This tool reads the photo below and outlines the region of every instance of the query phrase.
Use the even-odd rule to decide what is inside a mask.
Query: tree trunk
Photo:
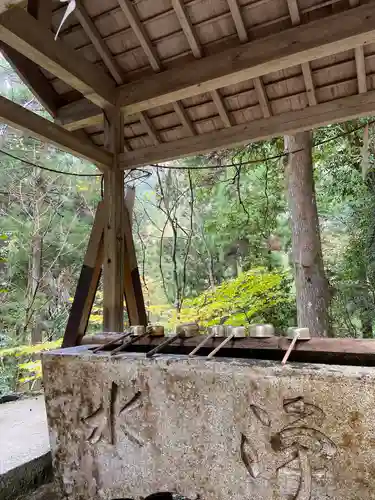
[[[311,336],[328,336],[330,331],[329,312],[329,291],[328,282],[325,275],[322,254],[319,224],[316,204],[313,174],[311,132],[303,132],[295,135],[285,137],[285,149],[290,152],[297,151],[296,153],[290,153],[286,170],[287,190],[292,236],[292,256],[295,274],[297,310],[297,321],[299,327],[309,327]]]
[[[31,305],[35,307],[35,302],[36,296],[39,286],[42,275],[42,239],[41,235],[37,232],[32,239],[32,249],[30,277],[30,299]],[[41,325],[39,319],[39,315],[34,318],[33,325],[31,331],[31,343],[32,345],[43,342]]]
[[[42,276],[42,259],[43,239],[41,233],[41,217],[44,200],[43,183],[40,169],[35,169],[33,173],[34,191],[33,224],[34,225],[31,243],[31,257],[29,271],[29,278],[28,289],[29,295],[26,316],[26,322],[31,324],[31,345],[43,342],[43,334],[39,310],[37,313],[37,294],[39,289]],[[32,318],[30,322],[27,318]]]

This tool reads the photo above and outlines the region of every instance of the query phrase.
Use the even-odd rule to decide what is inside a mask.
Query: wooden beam
[[[194,57],[199,58],[203,56],[202,48],[191,22],[187,14],[185,6],[183,0],[172,0],[172,5],[180,24],[183,31],[188,41],[190,47],[193,53]]]
[[[119,89],[117,102],[128,115],[227,86],[310,61],[351,49],[362,44],[375,41],[375,10],[373,2],[350,10],[280,32],[262,39],[258,39],[234,48],[185,64],[183,68],[176,67],[145,79],[126,84]]]
[[[130,325],[142,325],[146,326],[148,321],[144,301],[140,277],[138,267],[132,231],[132,215],[131,208],[134,203],[135,191],[131,193],[128,192],[125,200],[124,221],[125,254],[124,263],[124,292],[126,304]]]
[[[104,72],[71,49],[60,40],[54,40],[53,34],[44,27],[43,23],[35,19],[25,11],[17,6],[0,15],[0,40],[19,52],[40,66],[65,82],[80,92],[88,99],[101,107],[113,104],[115,85],[112,79]]]
[[[103,113],[101,109],[93,103],[84,98],[79,100],[65,105],[58,109],[56,119],[55,118],[56,123],[71,131],[103,123]]]
[[[61,149],[75,155],[91,161],[104,169],[112,164],[112,155],[96,146],[90,141],[85,141],[58,125],[51,122],[13,102],[1,96],[0,97],[0,120],[17,129],[25,131],[31,135],[43,141],[52,143]]]
[[[288,8],[290,17],[293,25],[299,25],[301,22],[300,14],[298,6],[297,0],[287,0]]]
[[[159,145],[161,142],[159,136],[152,123],[146,112],[142,112],[138,115],[140,116],[140,121],[143,127],[147,133],[151,138],[153,141],[155,145]]]
[[[123,289],[124,275],[124,173],[119,169],[118,156],[124,149],[124,129],[123,116],[119,109],[115,109],[105,114],[104,121],[105,144],[113,156],[112,168],[104,174],[104,202],[106,214],[106,222],[104,232],[104,254],[103,277],[103,327],[105,331],[122,332],[124,327],[123,317],[124,307]]]
[[[107,45],[103,40],[98,29],[88,14],[81,0],[76,0],[76,7],[74,11],[76,17],[79,22],[100,56],[108,70],[118,85],[122,84],[124,81],[122,71],[110,51]]]
[[[373,339],[333,338],[320,338],[316,337],[311,340],[297,343],[291,354],[290,361],[317,363],[337,364],[361,366],[375,366],[375,343]],[[281,361],[291,341],[281,335],[269,338],[236,338],[221,349],[218,355],[225,357],[265,359]],[[190,353],[205,337],[198,334],[198,336],[182,339],[164,348],[163,353],[179,355]],[[137,352],[147,352],[164,341],[164,337],[148,337],[140,340],[129,346],[128,351]],[[115,336],[99,334],[85,337],[83,341],[84,345],[105,344],[112,340]],[[209,340],[203,348],[199,351],[198,355],[205,356],[221,343],[223,338],[214,337]],[[113,345],[113,349],[121,344],[122,339],[118,338],[118,344]]]
[[[25,7],[23,6],[27,5],[27,0],[0,0],[0,14],[9,10],[16,6]]]
[[[210,94],[216,107],[218,110],[220,117],[223,122],[225,127],[231,127],[232,125],[230,117],[224,105],[224,103],[220,94],[218,90],[213,90]]]
[[[367,92],[367,83],[364,52],[363,46],[360,46],[355,48],[355,56],[357,76],[358,88],[359,93],[363,93]]]
[[[172,0],[172,4],[180,24],[195,58],[199,59],[203,57],[203,53],[201,45],[197,37],[191,21],[187,15],[186,8],[182,0]],[[210,92],[211,97],[225,126],[230,128],[231,124],[231,121],[218,90],[215,89]]]
[[[161,162],[195,154],[267,139],[314,128],[363,116],[369,116],[375,112],[375,90],[364,94],[347,97],[305,108],[301,110],[286,113],[219,130],[193,137],[186,138],[134,151],[119,156],[123,168],[127,168]]]
[[[260,77],[257,77],[253,79],[254,87],[256,91],[258,98],[260,107],[262,111],[264,118],[269,118],[272,114],[271,107],[268,99],[265,87],[263,81]]]
[[[311,68],[309,63],[308,62],[301,65],[306,91],[307,96],[309,105],[313,106],[317,104],[317,100],[315,90]]]
[[[4,43],[0,43],[0,47],[4,56],[8,62],[13,68],[21,80],[35,96],[45,109],[49,112],[51,116],[56,117],[58,107],[61,105],[61,99],[59,95],[54,89],[51,84],[36,64]],[[27,10],[34,18],[39,19],[47,29],[50,29],[52,12],[52,0],[29,0],[27,3]]]
[[[140,20],[134,6],[130,0],[117,0],[130,25],[133,30],[143,49],[147,56],[152,67],[154,71],[161,71],[161,65],[159,57],[156,50],[153,46],[146,31],[144,26]]]
[[[237,32],[239,38],[242,43],[248,42],[249,38],[244,22],[241,12],[240,7],[237,0],[227,0],[230,8],[231,13]],[[253,80],[255,91],[256,91],[260,107],[265,118],[269,117],[272,113],[263,81],[261,77],[257,77]]]
[[[310,106],[316,105],[317,103],[311,68],[309,62],[304,62],[301,66],[304,81],[308,100]],[[298,5],[297,0],[287,0],[290,17],[293,25],[296,26],[301,23],[301,19]]]
[[[195,132],[194,126],[181,102],[177,101],[177,102],[173,103],[174,110],[179,118],[184,128],[188,135],[192,135],[190,136],[196,135],[196,130]]]
[[[52,0],[28,0],[27,5],[27,10],[29,14],[39,21],[44,25],[46,29],[50,30],[52,23]]]
[[[74,298],[70,312],[64,336],[62,347],[71,347],[79,344],[85,334],[101,273],[101,269],[103,261],[103,236],[106,214],[104,207],[104,203],[100,202],[98,205],[83,264],[78,281]]]
[[[365,61],[363,45],[355,48],[355,56],[357,76],[358,88],[358,92],[361,93],[367,92],[367,81],[366,76]],[[360,4],[360,0],[349,0],[350,7],[356,7]]]
[[[248,41],[248,36],[246,28],[243,19],[238,2],[237,0],[227,0],[236,29],[239,38],[242,43],[244,43]]]
[[[0,42],[0,49],[8,63],[10,64],[21,80],[29,89],[50,115],[55,118],[57,116],[59,104],[61,99],[48,80],[37,65],[27,58],[4,43]]]

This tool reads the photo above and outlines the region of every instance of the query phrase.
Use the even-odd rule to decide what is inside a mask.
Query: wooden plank
[[[71,347],[79,344],[86,331],[88,322],[100,277],[103,260],[103,235],[106,218],[106,213],[104,207],[104,203],[100,202],[98,205],[83,264],[77,285],[64,336],[62,347]]]
[[[301,21],[298,5],[297,0],[287,0],[288,8],[290,17],[293,25],[299,25]]]
[[[195,57],[200,59],[203,55],[202,48],[191,22],[187,14],[185,6],[183,0],[172,0],[172,5],[184,33],[187,39],[194,56]]]
[[[307,62],[308,63],[303,63],[301,66],[304,80],[306,89],[306,92],[308,100],[310,106],[313,106],[317,104],[317,100],[313,80],[311,68],[309,63]]]
[[[298,342],[288,361],[367,366],[375,366],[375,340],[344,338],[320,338],[316,337],[308,341]],[[219,356],[228,357],[249,358],[280,361],[290,344],[290,340],[280,336],[268,338],[235,338],[230,342],[219,352]],[[204,335],[197,336],[179,340],[166,348],[163,352],[171,354],[188,354],[204,339]],[[135,342],[127,351],[145,352],[158,345],[166,339],[164,338],[152,337]],[[115,335],[111,336],[100,334],[92,336],[88,336],[84,338],[82,343],[88,345],[98,344],[102,345],[113,339]],[[223,338],[214,337],[208,341],[204,347],[199,351],[199,355],[205,356],[222,342]],[[120,335],[116,334],[119,338],[119,343],[112,348],[120,344]]]
[[[363,93],[367,92],[367,83],[366,76],[365,61],[363,45],[355,48],[355,56],[357,76],[358,88],[358,93]],[[350,7],[355,7],[360,4],[360,0],[349,0]]]
[[[124,273],[124,172],[119,169],[118,154],[124,150],[124,132],[123,116],[119,109],[115,109],[110,112],[106,112],[104,120],[105,143],[113,156],[112,168],[104,174],[104,202],[106,214],[106,222],[104,232],[104,254],[103,277],[103,327],[105,331],[123,331],[124,325],[123,317],[124,307],[123,291]]]
[[[242,43],[247,42],[248,40],[248,36],[246,28],[243,19],[238,2],[237,0],[227,0],[231,13],[236,29],[239,38]]]
[[[313,80],[312,73],[309,62],[304,62],[301,66],[303,76],[308,100],[310,106],[316,105],[317,102]],[[291,18],[292,24],[295,26],[301,24],[301,20],[297,0],[287,0],[289,12]]]
[[[103,114],[102,109],[86,99],[81,99],[74,102],[63,106],[58,109],[56,119],[55,117],[55,122],[61,125],[68,130],[72,131],[103,123]]]
[[[327,18],[291,28],[262,39],[258,39],[213,55],[187,63],[182,67],[176,67],[142,80],[133,82],[120,87],[117,102],[123,109],[126,114],[131,114],[214,90],[297,65],[348,50],[363,44],[375,41],[375,6],[371,3],[333,15]]]
[[[234,21],[238,36],[241,42],[244,43],[249,40],[248,34],[245,26],[238,2],[237,0],[227,0],[230,8],[233,20]],[[272,115],[272,113],[263,81],[261,77],[256,77],[253,81],[254,85],[258,98],[260,107],[262,111],[263,116],[266,118]]]
[[[159,145],[161,142],[159,136],[152,123],[146,112],[141,112],[140,115],[140,121],[146,132],[150,137],[153,141],[155,145]]]
[[[187,133],[187,134],[192,136],[196,134],[196,132],[194,128],[194,126],[182,104],[180,101],[176,101],[178,102],[173,103],[173,106],[175,111]]]
[[[49,113],[52,117],[56,117],[58,112],[58,108],[61,103],[61,98],[43,74],[38,66],[30,60],[4,43],[0,42],[0,49],[8,63],[10,64],[21,80],[29,89],[34,94],[36,98]]]
[[[203,57],[203,53],[202,48],[191,22],[187,14],[185,6],[182,0],[172,0],[172,4],[180,24],[195,58],[199,59]],[[230,127],[231,123],[229,115],[225,107],[221,97],[219,91],[215,89],[210,92],[211,97],[216,106],[216,107],[223,122],[226,127]],[[176,112],[183,118],[183,114],[180,112],[184,111],[182,107],[174,104]],[[191,132],[194,131],[193,127],[188,127],[192,136]]]
[[[25,11],[17,6],[0,15],[0,40],[19,52],[40,66],[65,82],[80,92],[87,98],[99,106],[104,107],[113,104],[115,98],[114,93],[115,85],[112,79],[104,72],[71,49],[59,39],[55,41],[52,33],[44,27],[43,23],[35,19]]]
[[[16,72],[21,80],[29,89],[48,112],[51,116],[56,117],[58,107],[62,104],[61,99],[48,80],[36,64],[4,43],[0,43],[0,47],[6,59]],[[47,29],[51,28],[52,4],[51,0],[29,0],[27,3],[27,10],[34,18],[39,19]]]
[[[358,89],[359,93],[363,93],[367,92],[367,81],[366,76],[365,61],[363,45],[355,48],[355,56],[357,76],[358,85]]]
[[[100,56],[108,70],[118,85],[122,84],[124,81],[122,71],[115,60],[106,44],[103,40],[99,32],[94,23],[88,14],[81,0],[76,0],[76,7],[74,11],[75,15],[79,22]]]
[[[156,50],[153,46],[143,25],[139,18],[135,8],[131,1],[132,0],[117,0],[130,25],[139,41],[142,47],[148,58],[152,68],[156,72],[161,70],[161,65],[159,57]]]
[[[52,23],[52,0],[28,0],[27,5],[27,10],[29,14],[39,21],[44,25],[46,29],[50,30]]]
[[[232,125],[231,120],[229,114],[226,109],[222,98],[218,90],[213,90],[210,94],[216,107],[217,107],[219,114],[223,122],[225,127],[231,127]]]
[[[163,143],[158,146],[145,148],[120,155],[120,160],[123,168],[128,168],[161,162],[186,156],[267,139],[314,128],[363,116],[369,116],[375,112],[375,90],[364,94],[347,97],[305,108],[297,111],[293,111],[265,119],[255,120],[251,122],[212,132],[167,143]]]
[[[124,270],[124,292],[129,321],[131,325],[145,325],[146,327],[148,321],[146,312],[140,278],[137,261],[132,231],[132,224],[130,208],[133,202],[135,201],[128,198],[124,212],[124,233],[125,247]]]
[[[269,102],[266,92],[264,84],[261,78],[260,77],[256,77],[253,81],[254,85],[258,98],[259,102],[264,118],[269,118],[272,114],[271,108]]]
[[[9,100],[0,95],[0,119],[13,127],[27,132],[31,135],[43,141],[49,142],[63,150],[91,161],[96,164],[103,170],[112,164],[112,155],[96,146],[90,141],[86,141],[61,127]]]
[[[3,14],[1,13],[6,12],[16,6],[18,6],[23,7],[27,5],[27,0],[0,0],[0,14]]]

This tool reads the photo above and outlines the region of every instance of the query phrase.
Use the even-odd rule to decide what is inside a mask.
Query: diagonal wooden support
[[[148,320],[144,302],[140,276],[138,268],[134,243],[132,232],[132,209],[134,202],[135,190],[127,190],[125,199],[124,222],[125,257],[124,260],[124,293],[129,320],[130,325],[147,325]]]
[[[105,220],[104,202],[100,202],[97,209],[92,230],[79,279],[64,336],[62,347],[71,347],[79,344],[85,333],[100,278],[103,259],[103,236]]]

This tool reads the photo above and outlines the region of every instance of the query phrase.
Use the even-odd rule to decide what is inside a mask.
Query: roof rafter
[[[248,34],[246,29],[240,7],[237,0],[227,0],[236,29],[239,38],[242,43],[248,42],[249,40]],[[263,81],[261,77],[257,77],[253,79],[254,86],[263,115],[266,118],[272,115],[272,113]]]
[[[189,117],[185,109],[180,101],[177,101],[173,103],[174,110],[179,118],[184,128],[188,135],[195,135],[196,133],[194,126]]]
[[[14,1],[6,0],[0,0],[0,14],[7,11],[16,6],[22,6],[26,4],[27,3],[26,0],[12,0]]]
[[[172,5],[182,29],[188,42],[193,54],[197,58],[202,58],[203,54],[202,48],[191,22],[187,15],[186,8],[182,0],[172,0]]]
[[[54,89],[48,80],[36,64],[21,54],[4,43],[0,42],[0,49],[8,63],[10,64],[21,80],[35,96],[52,117],[56,117],[58,113],[59,105],[62,105],[60,96]]]
[[[215,105],[218,110],[221,119],[226,127],[231,127],[232,125],[231,121],[230,116],[224,104],[222,97],[219,92],[218,90],[212,90],[210,94]]]
[[[358,93],[363,93],[367,92],[367,83],[365,63],[364,49],[363,46],[355,47],[355,56],[357,76],[358,88]],[[349,0],[350,7],[355,7],[360,4],[360,0]]]
[[[93,162],[102,167],[110,167],[112,164],[112,155],[108,152],[96,146],[90,141],[83,138],[82,135],[77,136],[76,134],[68,131],[58,125],[51,122],[44,118],[1,96],[0,97],[0,119],[12,127],[25,131],[34,137],[54,144],[59,148]]]
[[[60,96],[54,89],[51,84],[39,68],[35,63],[4,43],[0,43],[0,48],[9,64],[10,64],[23,82],[36,97],[43,106],[51,115],[56,118],[58,106],[62,105]],[[28,0],[27,5],[28,12],[35,18],[40,20],[47,29],[50,29],[52,12],[52,0]]]
[[[99,68],[89,62],[60,40],[55,41],[52,32],[45,28],[42,22],[36,20],[24,10],[18,7],[14,7],[0,15],[0,40],[30,59],[43,68],[56,76],[83,94],[88,99],[102,107],[114,104],[114,96],[115,84],[109,76]]]
[[[301,110],[293,111],[263,119],[207,133],[193,137],[189,137],[156,146],[145,148],[120,155],[120,163],[122,168],[128,168],[176,159],[184,156],[197,154],[221,148],[234,146],[289,134],[355,118],[368,115],[375,112],[375,91],[364,93],[327,102],[311,107],[307,107]]]
[[[159,57],[156,50],[153,46],[144,27],[139,18],[134,6],[130,0],[117,0],[130,25],[148,58],[150,63],[153,70],[157,72],[161,70],[161,65]]]
[[[185,64],[182,72],[180,67],[173,68],[143,80],[132,82],[120,87],[117,102],[128,115],[154,107],[170,103],[176,100],[190,97],[294,66],[353,48],[365,42],[375,41],[375,10],[373,4],[366,4],[349,11],[345,11],[304,25],[300,25],[261,39],[257,39],[237,47],[206,57]]]
[[[196,34],[191,21],[188,16],[185,6],[182,0],[172,0],[172,4],[179,22],[187,40],[193,54],[195,58],[199,59],[203,57],[203,50]],[[216,107],[220,117],[225,127],[231,127],[232,125],[230,117],[219,91],[216,89],[210,92],[210,95]]]
[[[148,116],[146,112],[140,112],[139,117],[140,117],[140,121],[143,127],[154,143],[155,145],[159,145],[161,143],[160,138],[152,123],[151,119]]]
[[[313,80],[311,68],[309,62],[305,62],[301,64],[303,77],[305,85],[308,102],[311,107],[317,104],[317,102]],[[287,0],[288,7],[291,20],[293,25],[296,26],[301,23],[301,19],[298,5],[297,0]]]
[[[262,39],[257,39],[234,48],[228,49],[220,53],[208,56],[139,80],[125,84],[118,89],[117,104],[121,106],[125,114],[129,115],[166,104],[255,78],[271,72],[277,71],[357,47],[365,42],[369,43],[375,40],[375,10],[373,4],[366,4],[343,12],[280,32]],[[61,123],[75,129],[77,122],[88,124],[100,123],[101,117],[92,106],[81,102],[65,107],[60,116]],[[78,116],[76,110],[79,106],[80,112]]]
[[[122,71],[115,60],[106,44],[103,40],[98,29],[88,14],[81,0],[76,0],[76,7],[74,11],[76,17],[86,34],[89,38],[103,61],[108,70],[118,85],[124,83]]]

